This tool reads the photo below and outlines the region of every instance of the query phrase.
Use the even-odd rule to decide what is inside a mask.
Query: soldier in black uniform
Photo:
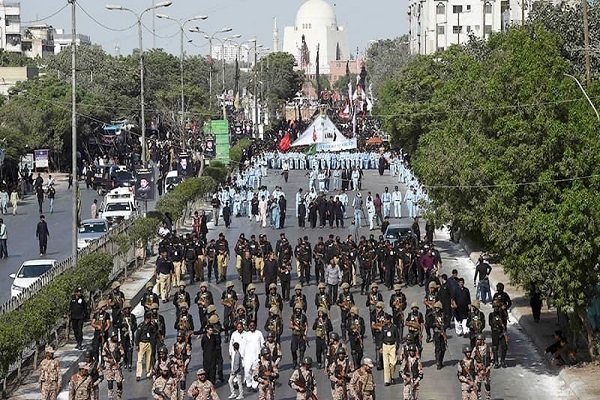
[[[112,323],[110,315],[106,310],[107,306],[107,300],[101,300],[98,304],[98,310],[93,314],[92,318],[91,325],[94,329],[94,335],[92,343],[92,350],[95,357],[100,359],[101,355],[100,350],[104,344],[108,339],[108,333],[111,327]]]
[[[129,300],[125,300],[123,306],[123,310],[115,324],[118,328],[120,332],[120,340],[124,350],[124,355],[123,366],[131,371],[132,370],[134,337],[137,327],[137,320],[135,315],[131,312],[132,308]]]
[[[416,284],[417,280],[417,276],[415,268],[415,259],[413,251],[409,242],[405,241],[404,246],[400,254],[400,258],[402,261],[402,269],[403,279],[405,286],[412,286]]]
[[[315,263],[315,273],[317,282],[324,282],[325,266],[325,254],[326,252],[325,245],[323,242],[323,238],[319,237],[317,242],[314,247],[312,253]]]
[[[309,285],[311,277],[311,269],[312,251],[311,244],[308,239],[308,236],[304,236],[301,246],[298,253],[297,257],[300,263],[300,269],[301,275],[300,280],[301,284],[305,284]]]
[[[210,283],[212,275],[214,271],[215,280],[218,281],[218,271],[216,258],[217,252],[215,239],[211,239],[209,243],[206,248],[206,257],[207,267],[208,283]]]
[[[504,369],[507,366],[505,362],[508,344],[507,331],[507,327],[505,323],[504,314],[501,301],[497,300],[493,300],[493,312],[489,314],[489,323],[492,333],[492,346],[495,368],[498,369],[501,365]]]
[[[158,313],[159,309],[158,303],[153,303],[150,307],[150,323],[154,328],[154,334],[151,341],[152,348],[153,350],[151,356],[152,363],[154,363],[155,357],[159,348],[164,345],[164,340],[166,333],[166,325],[164,317]]]
[[[379,240],[376,245],[377,261],[377,267],[379,275],[379,283],[383,284],[385,281],[385,264],[387,248],[383,235],[379,235]],[[375,280],[375,278],[372,279]]]
[[[82,287],[77,287],[71,299],[69,309],[69,316],[75,339],[77,344],[76,347],[77,349],[82,350],[83,332],[82,333],[83,325],[84,321],[88,312],[88,308],[87,301],[83,298],[82,293]]]
[[[257,264],[260,262],[264,263],[264,259],[262,253],[260,243],[256,239],[256,235],[252,234],[248,243],[248,248],[252,258],[253,264],[253,277],[257,276],[258,271]],[[258,278],[262,281],[262,277],[259,272]],[[262,272],[262,268],[261,270],[260,272]]]
[[[293,313],[290,320],[289,327],[292,332],[291,347],[293,362],[293,367],[295,370],[298,366],[298,360],[303,360],[307,342],[307,338],[308,322],[300,304],[296,303]],[[298,358],[298,351],[300,357]]]
[[[234,284],[230,281],[226,281],[226,290],[222,294],[221,299],[221,303],[224,307],[224,318],[223,327],[225,334],[225,341],[228,342],[231,333],[235,327],[234,322],[235,312],[237,305],[238,298],[236,293],[234,289]]]
[[[91,399],[99,399],[99,386],[104,379],[104,375],[102,372],[100,363],[97,359],[94,352],[90,350],[87,350],[84,356],[84,360],[88,365],[89,376],[92,382],[91,387]]]
[[[265,266],[267,259],[272,252],[273,254],[273,248],[271,244],[268,240],[266,234],[259,235],[260,255],[256,261],[261,265],[257,267],[257,273],[260,279],[265,282],[266,286],[272,282],[266,282],[266,278],[264,270],[265,270]],[[260,259],[260,258],[262,258],[262,263]]]
[[[236,328],[240,323],[245,331],[247,331],[249,327],[250,319],[247,315],[246,310],[243,304],[241,304],[237,306],[237,307],[233,324]]]
[[[359,245],[358,256],[360,276],[361,276],[361,295],[363,295],[368,288],[370,284],[370,274],[371,270],[370,261],[370,245],[364,236],[362,236]]]
[[[350,310],[350,312],[346,320],[346,329],[348,332],[352,357],[354,365],[359,365],[363,357],[363,339],[365,332],[365,324],[364,319],[360,316],[358,307],[354,306]]]
[[[398,255],[396,251],[390,242],[386,240],[386,245],[384,265],[385,269],[385,285],[388,289],[392,289],[392,286],[394,282],[394,278],[397,262],[398,264]]]
[[[404,312],[407,306],[407,301],[406,296],[402,292],[402,288],[401,284],[394,284],[394,294],[392,294],[389,301],[389,305],[392,311],[392,316],[394,325],[398,328],[400,340],[404,337]],[[398,341],[398,345],[400,344]]]
[[[508,317],[508,312],[512,306],[512,301],[510,297],[504,290],[504,284],[499,282],[496,286],[496,294],[495,292],[492,299],[492,303],[499,302],[505,327],[507,325]]]
[[[319,283],[318,287],[318,291],[315,295],[315,302],[314,302],[317,309],[321,308],[322,307],[326,309],[329,313],[331,305],[330,300],[328,293],[325,292],[327,285],[324,283]]]
[[[323,366],[322,359],[323,361],[323,355],[326,354],[329,334],[333,331],[332,323],[328,316],[327,309],[321,306],[318,310],[318,314],[313,324],[312,328],[315,332],[316,344],[316,357],[319,369]]]
[[[385,318],[384,305],[383,301],[378,301],[375,308],[370,314],[370,325],[372,334],[376,347],[376,362],[378,371],[383,369],[383,362],[382,351],[383,341],[382,328],[385,324]]]
[[[355,304],[353,296],[350,292],[350,286],[348,282],[345,282],[341,285],[342,289],[342,293],[339,294],[336,304],[340,307],[341,315],[340,329],[341,329],[343,341],[347,341],[347,326],[346,322],[351,308],[355,306]]]
[[[434,305],[434,311],[430,315],[430,325],[433,331],[433,337],[435,356],[437,367],[438,370],[443,368],[443,361],[447,345],[447,338],[445,332],[445,316],[442,310],[442,303],[438,301]]]
[[[302,293],[302,287],[300,284],[296,284],[295,288],[294,289],[295,293],[291,298],[289,302],[290,307],[295,308],[295,307],[299,303],[304,313],[306,313],[307,309],[307,300],[306,296]]]
[[[212,293],[208,289],[208,283],[203,281],[200,285],[200,289],[197,293],[195,297],[194,302],[198,307],[198,311],[200,327],[200,331],[196,332],[195,334],[203,333],[208,322],[207,309],[208,305],[214,305],[214,299]]]
[[[383,297],[381,293],[379,292],[377,283],[372,283],[370,287],[370,292],[367,297],[365,305],[369,309],[369,313],[372,313],[375,309],[378,302],[383,302]]]
[[[173,303],[176,309],[176,315],[179,315],[180,311],[180,306],[183,302],[184,303],[188,305],[191,304],[190,298],[190,294],[186,291],[186,285],[183,279],[180,283],[178,290],[174,295],[173,298]]]
[[[411,312],[407,316],[405,323],[408,329],[408,336],[418,349],[420,355],[422,352],[422,333],[424,326],[424,319],[423,314],[419,310],[419,305],[414,301],[411,305]]]
[[[430,343],[432,339],[431,336],[431,315],[433,311],[434,305],[437,300],[437,287],[438,287],[436,283],[432,281],[428,285],[428,291],[424,298],[424,304],[426,308],[425,319],[425,327],[427,335],[426,343]]]
[[[357,284],[356,277],[358,272],[357,269],[356,262],[358,255],[358,245],[354,240],[353,235],[348,235],[345,245],[346,250],[349,263],[348,271],[349,275],[346,281],[350,283],[354,286],[358,285]]]
[[[185,266],[186,273],[188,274],[190,281],[191,286],[195,280],[203,279],[203,273],[201,277],[196,277],[196,273],[195,269],[196,261],[198,260],[198,256],[196,244],[190,234],[187,234],[183,251]]]
[[[122,306],[125,300],[125,295],[120,289],[121,285],[119,281],[114,281],[111,285],[111,290],[109,294],[108,300],[108,304],[112,311],[111,313],[111,317],[114,321],[118,320],[122,309]]]
[[[250,321],[257,323],[257,315],[260,308],[260,302],[258,297],[255,293],[256,287],[253,283],[249,284],[247,289],[247,293],[244,298],[243,303],[246,311],[246,315],[247,315]]]

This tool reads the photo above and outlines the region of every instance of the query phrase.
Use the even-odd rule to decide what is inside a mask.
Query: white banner
[[[316,152],[332,152],[348,150],[357,149],[357,138],[355,137],[350,139],[343,137],[341,134],[342,139],[338,136],[334,142],[322,143],[316,143]]]

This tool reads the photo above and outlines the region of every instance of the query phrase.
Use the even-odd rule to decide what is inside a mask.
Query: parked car
[[[407,224],[392,224],[388,226],[384,235],[384,239],[389,241],[393,244],[398,240],[402,239],[403,240],[413,236],[412,229],[411,225]]]
[[[109,225],[106,219],[99,218],[97,219],[87,219],[82,221],[79,228],[77,242],[77,246],[78,250],[85,248],[89,245],[95,240],[99,238],[107,233],[109,229]]]
[[[37,259],[33,260],[29,260],[24,262],[17,272],[9,275],[13,280],[11,287],[11,296],[17,296],[36,281],[45,273],[56,265],[57,261],[54,259]]]
[[[114,182],[113,187],[134,187],[136,180],[132,172],[125,170],[118,170],[111,173],[111,180]]]

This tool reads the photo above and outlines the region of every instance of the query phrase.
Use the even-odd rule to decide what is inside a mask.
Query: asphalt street
[[[513,319],[509,327],[510,342],[507,360],[508,368],[492,371],[492,399],[573,399],[573,395],[559,378],[550,371],[520,327]],[[308,235],[312,244],[316,243],[318,236],[326,237],[331,233],[344,238],[350,233],[354,233],[350,217],[344,229],[299,229],[296,224],[293,204],[296,192],[300,186],[306,189],[308,182],[303,172],[291,171],[289,183],[285,184],[277,171],[269,171],[269,176],[264,180],[271,192],[276,184],[282,186],[288,200],[288,216],[285,229],[277,231],[270,228],[263,229],[257,223],[246,218],[234,218],[231,228],[226,230],[222,225],[210,229],[209,237],[216,237],[220,232],[224,232],[233,252],[233,247],[240,233],[244,233],[248,237],[252,234],[266,233],[274,246],[280,232],[284,231],[293,247],[298,237]],[[425,369],[420,394],[420,399],[461,399],[460,387],[456,374],[456,365],[462,357],[461,348],[469,339],[457,338],[453,330],[448,330],[448,348],[443,369],[439,370],[435,368],[432,343],[425,343],[422,358]],[[455,267],[467,283],[473,281],[474,266],[460,247],[449,241],[443,230],[437,230],[435,243],[441,253],[443,264],[442,272],[449,274]],[[289,305],[285,305],[283,310],[284,332],[282,338],[283,355],[279,380],[275,390],[276,399],[295,399],[295,393],[287,384],[292,371],[290,344],[290,331],[287,326],[291,313]],[[124,399],[150,399],[152,381],[148,379],[135,382],[135,365],[133,372],[125,372]],[[367,170],[365,174],[363,191],[382,192],[386,185],[392,191],[397,179],[388,175],[380,178],[376,170]],[[309,341],[311,346],[305,352],[315,360],[314,332],[310,328],[317,314],[313,301],[317,288],[314,280],[302,290],[308,300]],[[401,398],[402,385],[397,378],[396,383],[388,387],[383,386],[383,371],[374,370],[377,397],[381,399]],[[173,304],[160,304],[160,312],[165,316],[167,328],[166,344],[170,348],[175,340],[174,322],[175,310]],[[202,352],[199,340],[193,339],[193,351],[188,378],[188,387],[196,377],[195,373],[202,365]],[[323,372],[313,368],[318,384],[319,398],[323,399],[331,397],[330,384]],[[417,286],[404,289],[408,302],[417,301],[424,313],[423,298],[425,289]],[[366,298],[360,294],[360,288],[353,288],[352,292],[356,302],[361,308],[360,314],[368,325],[369,320],[368,311],[364,306]],[[222,321],[223,309],[219,301],[224,284],[215,285],[213,280],[209,287],[215,298],[218,313]],[[375,359],[375,348],[369,328],[364,343],[364,356]],[[229,261],[228,278],[235,281],[237,294],[241,294],[241,283],[237,281],[233,259]],[[340,317],[339,307],[333,306],[330,313],[335,331],[339,333]],[[225,399],[230,395],[227,383],[218,385],[219,398]],[[224,370],[227,378],[230,366],[226,343],[224,343],[223,354],[225,362]],[[259,312],[259,329],[264,326],[267,310],[263,307]],[[386,310],[391,292],[382,286]],[[257,293],[264,302],[264,285],[257,285]],[[106,384],[102,383],[100,398],[107,399]],[[193,298],[199,287],[195,286],[186,288]],[[191,313],[197,323],[197,308],[192,305]],[[246,391],[246,398],[257,399],[257,394]],[[360,228],[359,235],[370,233],[367,228]],[[475,288],[469,283],[472,299],[475,295]],[[491,307],[484,306],[483,311],[487,314],[491,311]],[[294,270],[292,288],[297,281]],[[409,223],[408,217],[401,222]],[[63,392],[60,398],[66,398]],[[37,215],[32,215],[34,221]]]
[[[38,242],[35,235],[36,227],[39,220],[38,204],[35,195],[32,193],[27,195],[19,203],[16,216],[12,216],[12,206],[8,210],[8,214],[1,216],[7,225],[8,233],[8,239],[7,244],[9,255],[8,259],[0,259],[0,304],[10,299],[10,291],[12,280],[9,275],[16,272],[24,261],[39,258]],[[57,180],[55,185],[56,193],[53,213],[49,213],[49,202],[45,198],[42,209],[49,229],[48,249],[44,258],[55,259],[60,262],[71,256],[72,216],[71,209],[72,202],[71,197],[72,193],[69,189],[65,174],[60,177],[56,176]],[[104,198],[92,189],[87,190],[84,181],[80,181],[79,186],[81,190],[81,215],[83,220],[91,217],[91,205],[94,199],[98,200],[99,205]],[[149,202],[149,209],[153,209],[153,202]],[[42,174],[46,183],[48,175]]]

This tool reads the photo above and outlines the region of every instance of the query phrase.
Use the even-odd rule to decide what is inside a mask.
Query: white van
[[[131,218],[137,216],[137,207],[135,202],[134,195],[130,188],[123,187],[114,189],[107,193],[104,199],[103,206],[101,209],[101,217],[107,220],[110,225],[117,224],[123,221]]]
[[[164,193],[165,193],[172,191],[180,182],[181,184],[182,179],[178,174],[178,170],[174,170],[167,173],[164,184],[165,185],[164,189]]]

